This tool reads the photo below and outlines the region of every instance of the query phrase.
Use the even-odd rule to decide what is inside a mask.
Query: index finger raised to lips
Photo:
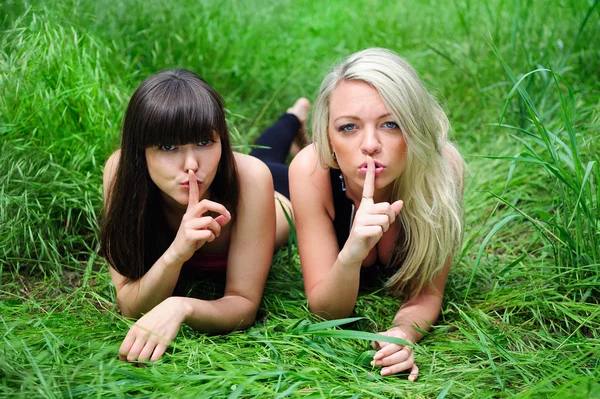
[[[190,169],[189,171],[188,169],[189,185],[189,194],[188,205],[187,209],[189,209],[199,203],[199,190],[196,177],[194,172]]]
[[[367,170],[365,178],[362,196],[362,201],[368,200],[372,201],[374,193],[375,173],[375,165],[371,156],[367,156]]]
[[[216,217],[215,220],[222,226],[228,223],[231,219],[231,215],[224,205],[210,200],[204,199],[195,206],[193,211],[189,211],[191,215],[197,216],[198,217],[205,214],[207,212],[214,212],[221,215]]]

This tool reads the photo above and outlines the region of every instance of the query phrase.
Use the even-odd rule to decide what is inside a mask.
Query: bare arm
[[[442,303],[445,286],[452,262],[452,255],[446,261],[442,270],[430,285],[425,287],[419,295],[412,297],[402,305],[393,320],[393,327],[402,331],[408,341],[413,342],[417,342],[424,336],[411,326],[416,326],[425,331],[429,331],[431,325],[435,323],[439,315]],[[445,160],[452,169],[461,193],[463,189],[464,173],[465,166],[464,162],[457,149],[452,144],[447,143],[444,149],[443,155]]]
[[[356,301],[359,286],[360,264],[344,264],[338,260],[338,245],[331,217],[326,205],[326,200],[331,197],[328,171],[318,164],[313,144],[298,153],[289,167],[290,191],[294,214],[296,232],[298,239],[300,260],[309,307],[314,312],[327,319],[343,317],[350,314]]]
[[[220,204],[205,200],[199,202],[198,188],[196,184],[190,184],[190,200],[188,204],[188,209],[182,220],[176,239],[163,255],[157,260],[147,273],[138,280],[132,281],[122,275],[111,265],[110,270],[112,280],[117,292],[117,302],[121,308],[122,314],[128,317],[140,317],[142,313],[147,312],[172,295],[184,262],[191,257],[194,251],[206,243],[215,239],[219,234],[221,227],[229,221],[229,212]],[[107,161],[104,171],[104,200],[108,207],[109,195],[115,176],[117,166],[119,161],[120,151],[116,151]],[[216,218],[202,216],[209,210],[222,214]],[[190,179],[194,179],[193,172]]]
[[[443,269],[440,274],[436,277],[431,285],[427,286],[416,296],[409,298],[409,300],[403,303],[393,320],[392,324],[393,328],[403,332],[404,337],[407,341],[415,343],[422,339],[423,334],[414,328],[415,326],[424,331],[429,331],[431,327],[436,321],[439,315],[441,308],[445,286],[452,261],[450,257],[446,262]]]
[[[264,164],[251,157],[239,155],[240,183],[240,199],[232,232],[228,255],[228,265],[225,292],[222,298],[211,301],[180,297],[168,297],[140,319],[129,331],[120,348],[120,359],[132,361],[156,360],[162,356],[168,345],[175,337],[182,323],[186,323],[196,330],[213,333],[221,333],[251,326],[254,322],[261,299],[272,258],[275,238],[275,210],[273,184],[270,173]]]
[[[436,278],[417,295],[410,297],[401,307],[392,321],[393,326],[381,334],[402,338],[409,342],[415,343],[422,339],[423,335],[419,330],[428,331],[438,318],[442,303],[446,283],[452,261],[452,255],[446,261],[442,270]],[[387,343],[379,341],[374,344],[380,348],[374,356],[373,365],[382,366],[381,375],[390,375],[410,369],[409,380],[415,381],[419,373],[419,369],[414,360],[414,355],[411,347]],[[462,191],[464,178],[464,162],[454,146],[447,144],[444,153],[444,157],[453,170],[456,177],[456,182],[459,186],[459,190]]]
[[[231,241],[229,246],[228,265],[224,297],[214,302],[217,317],[221,326],[214,325],[217,329],[230,331],[236,328],[247,328],[253,324],[259,306],[272,259],[275,240],[275,204],[273,182],[269,169],[259,160],[251,156],[236,154],[240,179],[240,200],[237,211],[236,222],[232,229]],[[186,322],[194,328],[205,330],[200,319],[200,312],[194,312]]]
[[[368,170],[363,191],[363,197],[358,210],[348,240],[340,252],[330,214],[335,211],[327,209],[328,201],[332,209],[329,170],[317,165],[316,156],[313,146],[309,146],[295,157],[290,168],[290,186],[299,243],[300,258],[304,277],[306,294],[312,311],[327,319],[347,317],[352,312],[357,298],[362,262],[393,222],[402,205],[401,200],[393,204],[373,202],[375,170],[374,162],[369,158]]]

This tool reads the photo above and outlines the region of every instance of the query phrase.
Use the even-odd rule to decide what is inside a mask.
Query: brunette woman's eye
[[[174,145],[159,145],[158,148],[163,151],[169,152],[175,150],[176,148],[176,146]]]
[[[399,128],[398,124],[394,122],[390,121],[386,122],[382,125],[387,129],[395,129]]]
[[[356,125],[354,124],[346,124],[339,127],[338,126],[338,131],[343,132],[349,132],[356,129]]]
[[[197,145],[203,147],[211,145],[213,142],[214,144],[214,140],[210,139],[208,140],[204,140],[200,141]]]

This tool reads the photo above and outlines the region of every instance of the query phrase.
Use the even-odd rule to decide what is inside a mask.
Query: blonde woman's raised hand
[[[360,204],[355,216],[353,224],[347,241],[339,255],[344,263],[353,264],[357,263],[362,264],[362,262],[388,229],[394,222],[398,213],[402,208],[403,202],[399,200],[391,204],[387,202],[375,203],[373,198],[375,190],[375,165],[373,159],[367,155],[367,170]]]
[[[231,216],[228,210],[221,204],[208,200],[199,200],[199,190],[197,180],[194,172],[190,170],[188,173],[189,179],[189,198],[186,212],[183,217],[175,239],[169,249],[173,257],[180,262],[184,262],[190,259],[194,252],[204,245],[207,242],[211,242],[220,235],[221,228],[231,220]],[[214,218],[211,216],[205,216],[206,213],[211,211],[220,215]]]

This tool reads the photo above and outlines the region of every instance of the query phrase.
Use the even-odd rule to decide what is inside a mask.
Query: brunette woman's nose
[[[187,173],[188,170],[196,171],[199,167],[199,163],[196,155],[192,148],[187,147],[184,154],[185,154],[184,165],[184,169]]]

